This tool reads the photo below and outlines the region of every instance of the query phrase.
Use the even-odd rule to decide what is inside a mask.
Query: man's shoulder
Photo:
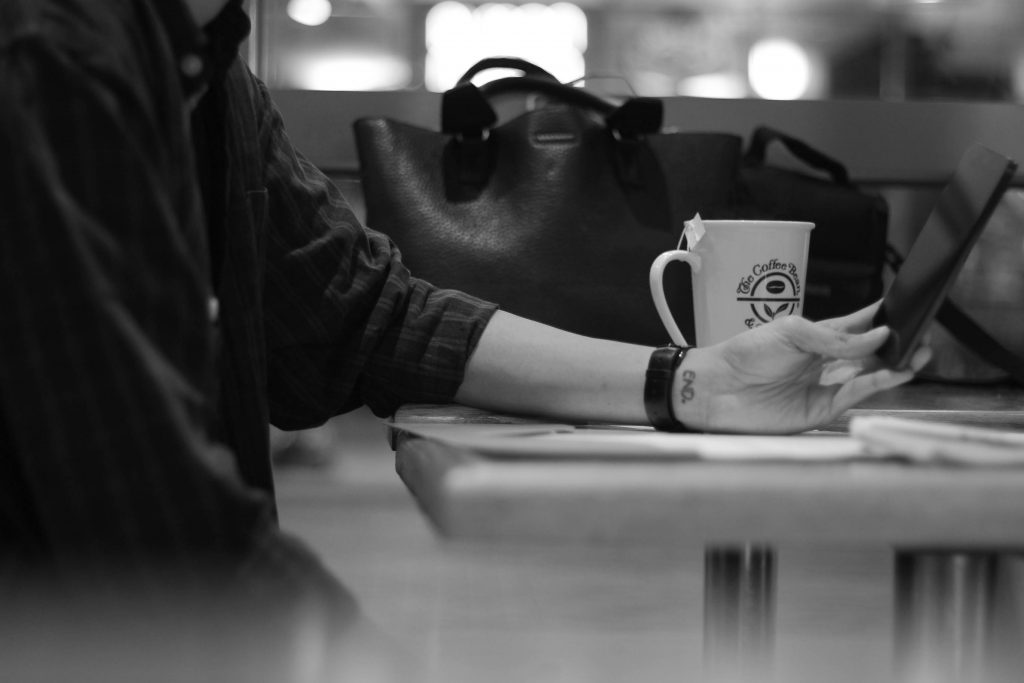
[[[51,55],[63,58],[83,69],[109,70],[113,66],[146,60],[160,52],[165,39],[165,31],[154,4],[156,0],[15,0],[0,0],[0,49],[7,53],[33,47],[45,49]]]
[[[149,0],[138,2],[131,0],[106,0],[99,2],[88,0],[0,0],[0,39],[4,45],[14,42],[31,39],[44,40],[55,46],[69,50],[88,48],[94,52],[115,42],[119,35],[124,35],[135,20],[139,5],[145,6]]]
[[[34,78],[71,84],[74,89],[102,90],[118,97],[135,97],[137,101],[148,101],[164,88],[163,84],[176,74],[176,66],[167,44],[166,30],[154,5],[158,0],[0,0],[0,60],[21,75],[19,79]]]

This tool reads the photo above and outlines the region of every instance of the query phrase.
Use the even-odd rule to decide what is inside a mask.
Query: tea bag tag
[[[698,211],[692,219],[684,222],[684,226],[677,249],[683,249],[684,240],[688,250],[693,250],[705,233],[705,228]]]

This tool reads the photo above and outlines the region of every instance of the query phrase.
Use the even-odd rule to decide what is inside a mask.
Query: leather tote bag
[[[512,58],[490,58],[475,64],[442,99],[440,129],[427,129],[387,118],[363,118],[354,123],[369,227],[391,236],[413,274],[445,288],[456,288],[498,303],[506,311],[584,335],[652,345],[669,341],[651,300],[648,282],[649,265],[660,252],[676,248],[685,221],[698,211],[709,216],[732,201],[743,139],[728,133],[683,133],[662,131],[662,101],[638,96],[615,101],[559,81],[531,63]],[[682,268],[665,278],[671,306],[685,334],[692,335],[692,309],[689,274]],[[522,73],[477,86],[470,81],[477,73],[496,67],[516,69]]]

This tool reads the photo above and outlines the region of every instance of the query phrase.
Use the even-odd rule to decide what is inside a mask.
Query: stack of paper
[[[858,416],[851,419],[849,429],[851,436],[863,443],[869,452],[883,456],[894,456],[922,462],[944,462],[967,465],[1003,466],[1008,465],[1024,465],[1024,433],[978,427],[883,416]]]

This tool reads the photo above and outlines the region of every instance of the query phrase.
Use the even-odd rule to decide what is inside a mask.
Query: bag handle
[[[479,139],[485,137],[485,132],[497,122],[497,115],[489,101],[495,98],[510,93],[529,94],[540,93],[567,104],[595,112],[603,117],[608,128],[623,138],[631,139],[659,132],[663,122],[663,106],[661,100],[655,98],[635,97],[625,100],[621,105],[598,96],[584,89],[561,83],[549,73],[527,61],[516,58],[498,58],[483,59],[469,69],[456,86],[443,94],[441,130],[445,133],[468,139]],[[468,80],[486,68],[518,68],[524,75],[501,78],[478,87]]]
[[[753,133],[747,150],[744,155],[744,161],[754,164],[765,164],[768,144],[778,141],[794,156],[810,166],[826,173],[838,184],[845,185],[851,185],[848,171],[842,163],[802,141],[773,128],[765,126],[759,126]]]
[[[959,341],[976,354],[1005,371],[1019,384],[1024,385],[1024,359],[994,338],[966,312],[947,297],[941,305],[936,315],[936,320],[941,324]],[[886,259],[892,269],[897,270],[902,266],[903,258],[890,244],[886,249]]]
[[[586,90],[562,83],[539,67],[519,58],[495,57],[482,60],[469,69],[456,85],[444,93],[442,100],[441,131],[452,137],[445,146],[443,161],[446,195],[451,201],[467,200],[478,195],[486,185],[494,165],[495,150],[488,133],[499,119],[490,101],[507,93],[544,94],[561,103],[592,112],[603,117],[606,128],[614,138],[614,164],[619,180],[626,186],[642,187],[646,182],[643,161],[647,148],[645,136],[661,131],[664,107],[660,99],[639,97],[628,98],[621,105]],[[523,75],[498,79],[478,87],[469,80],[486,68],[518,68]]]
[[[457,85],[469,83],[473,77],[484,71],[497,68],[504,69],[513,69],[521,71],[523,75],[545,79],[558,82],[557,78],[541,67],[521,58],[508,56],[503,57],[499,56],[482,59],[468,69],[457,81]]]

